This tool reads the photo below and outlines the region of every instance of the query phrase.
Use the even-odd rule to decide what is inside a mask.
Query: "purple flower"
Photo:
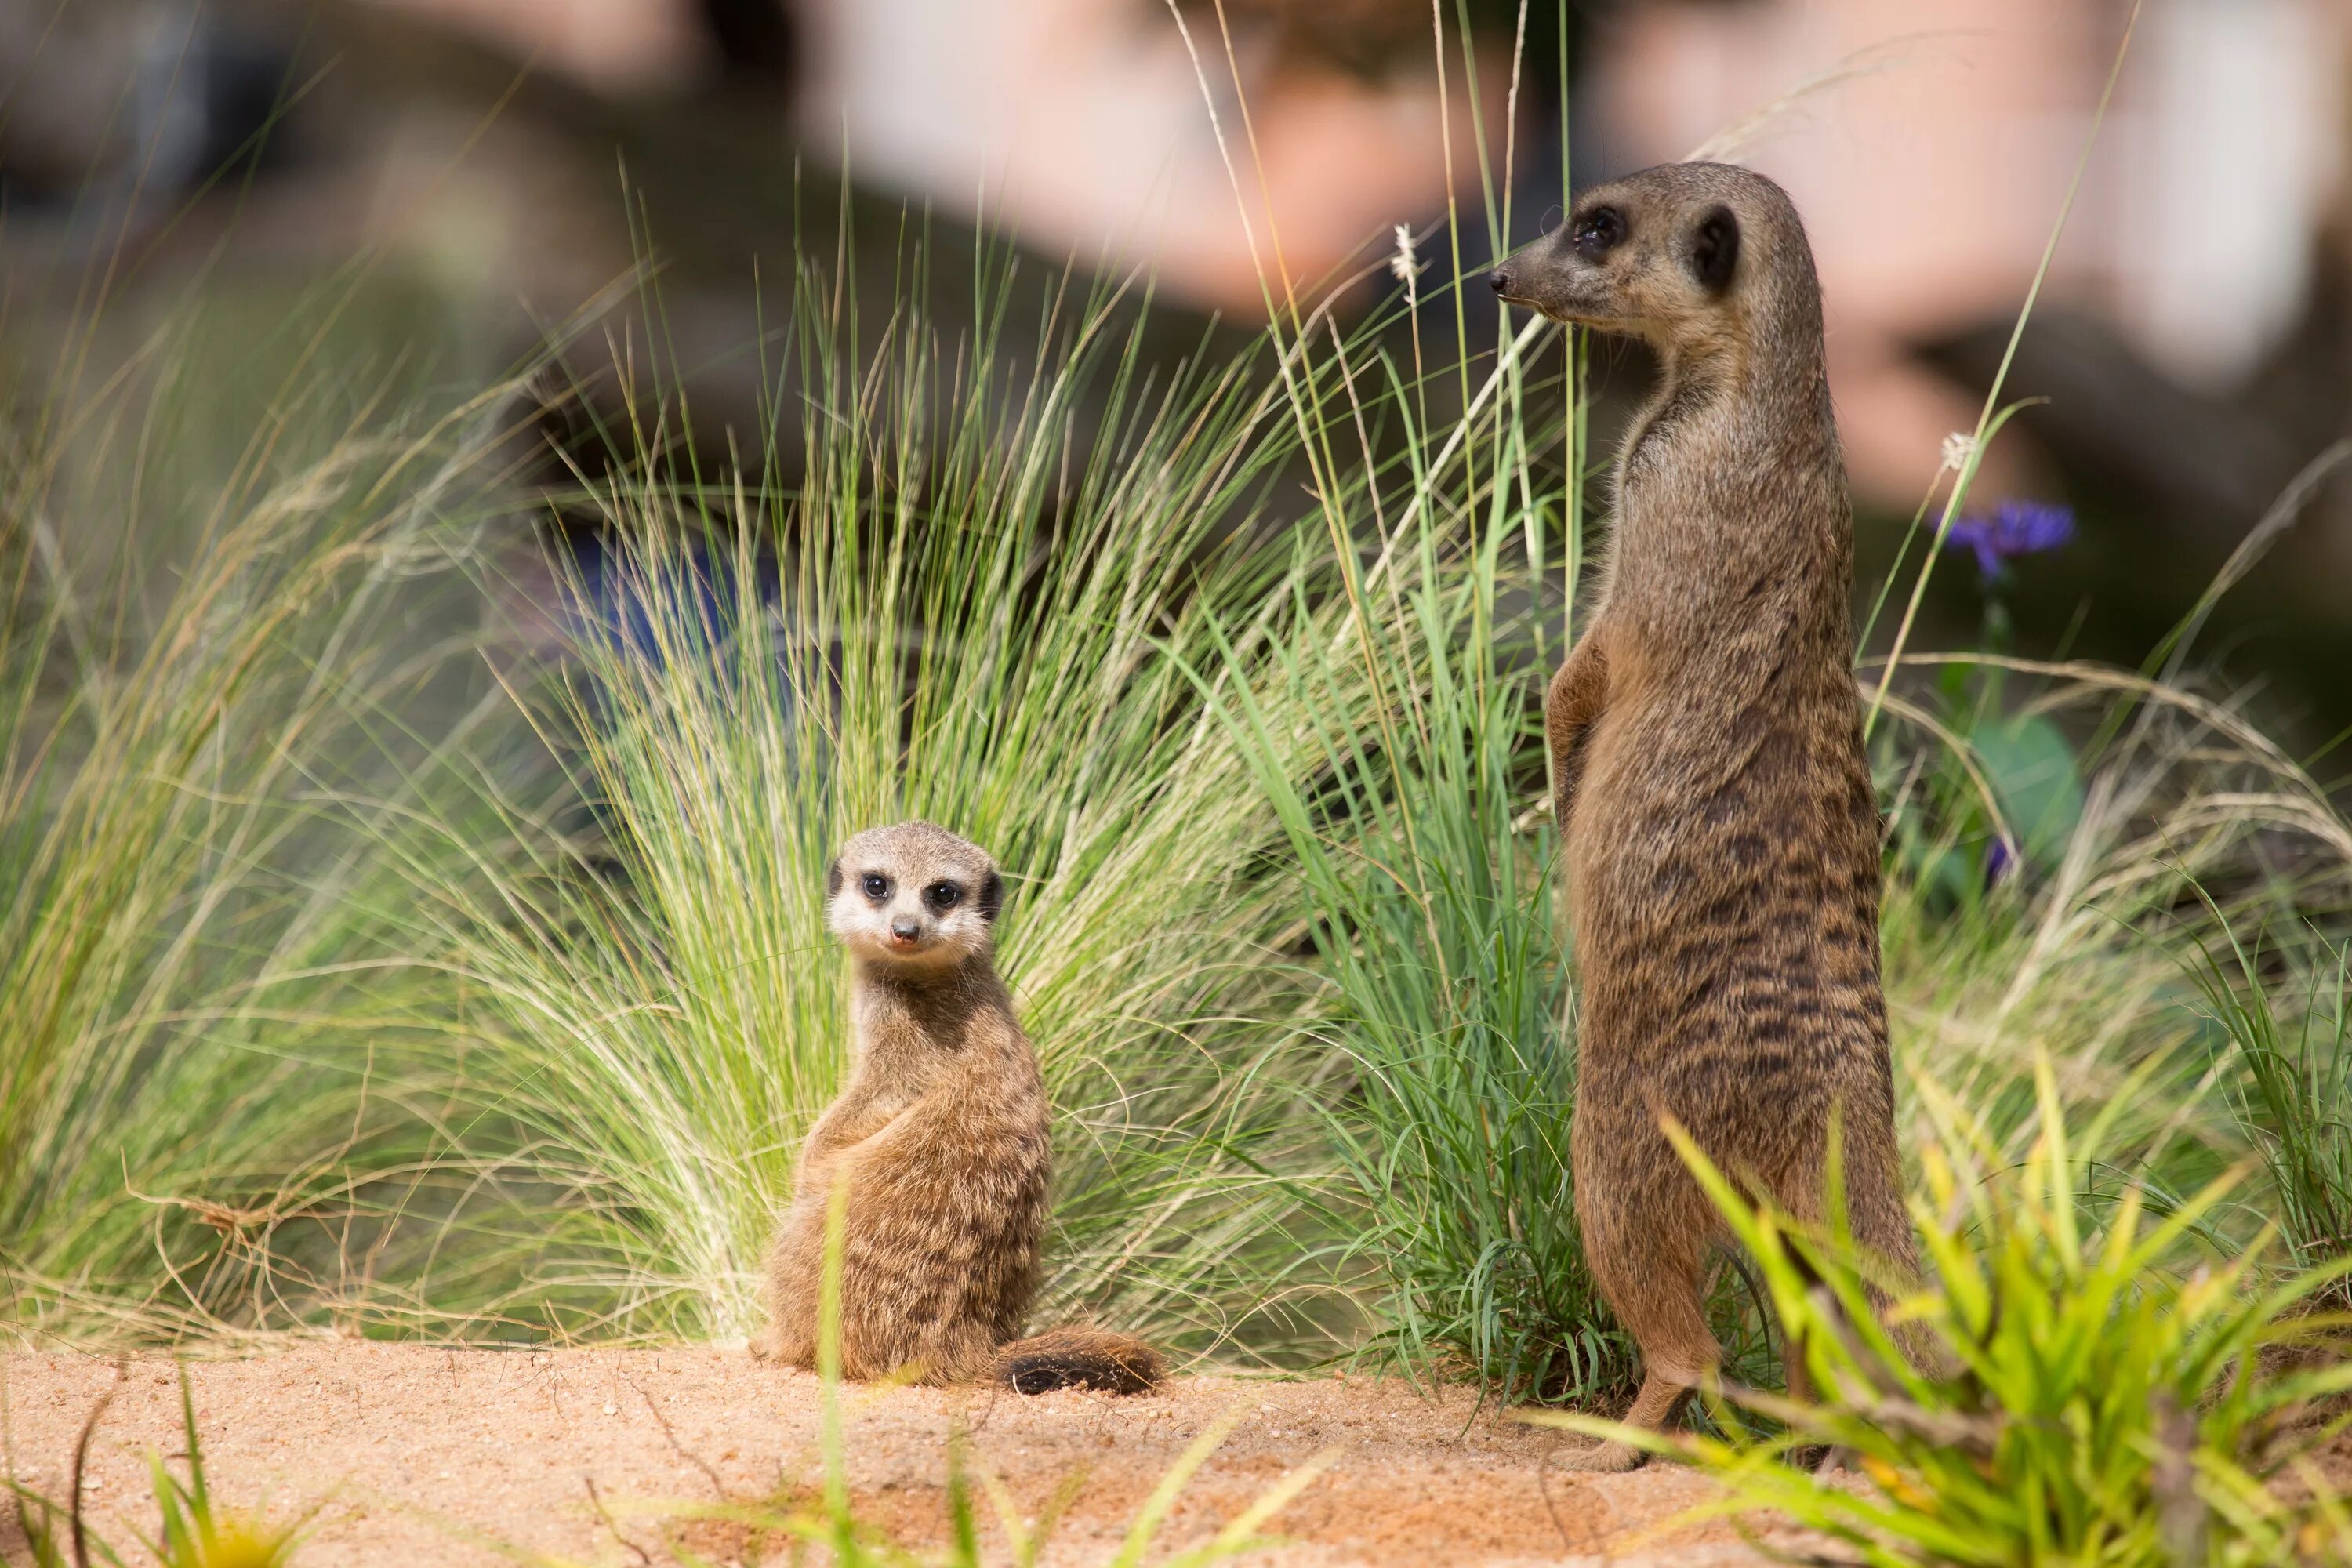
[[[1989,581],[2000,574],[2010,559],[2060,547],[2073,539],[2075,520],[2071,509],[2059,503],[2013,500],[2002,501],[1994,512],[1966,515],[1953,521],[1946,536],[1947,547],[1973,549],[1982,576]]]

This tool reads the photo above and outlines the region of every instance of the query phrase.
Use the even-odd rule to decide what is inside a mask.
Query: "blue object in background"
[[[2000,575],[2008,563],[2017,557],[2059,548],[2073,540],[2075,525],[2073,510],[2063,504],[2035,500],[2011,500],[2002,501],[1993,512],[1964,515],[1951,524],[1945,540],[1946,548],[1966,548],[1974,552],[1981,576],[1988,582]]]
[[[627,541],[604,530],[561,534],[553,546],[568,570],[559,572],[562,623],[577,640],[598,640],[660,667],[672,651],[687,647],[715,660],[722,645],[748,625],[757,628],[780,594],[780,569],[773,552],[761,550],[747,565],[714,551],[707,538],[690,538],[653,552],[631,548]],[[666,627],[659,621],[666,615],[677,623]],[[747,590],[755,602],[740,604]]]

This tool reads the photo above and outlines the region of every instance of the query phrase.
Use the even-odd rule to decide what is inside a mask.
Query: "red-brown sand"
[[[816,1379],[753,1362],[742,1350],[691,1349],[503,1352],[334,1342],[189,1365],[209,1479],[218,1500],[280,1520],[309,1516],[301,1568],[513,1563],[512,1548],[587,1564],[669,1563],[678,1542],[714,1563],[757,1563],[763,1549],[738,1525],[663,1516],[664,1506],[810,1498],[822,1479]],[[1001,1479],[1027,1519],[1066,1485],[1076,1486],[1045,1561],[1071,1566],[1108,1561],[1142,1501],[1191,1441],[1227,1410],[1241,1423],[1186,1489],[1160,1538],[1162,1549],[1204,1541],[1296,1465],[1328,1450],[1333,1464],[1265,1528],[1286,1542],[1248,1561],[1281,1565],[1535,1563],[1745,1564],[1760,1561],[1725,1523],[1657,1531],[1712,1490],[1688,1470],[1659,1465],[1625,1477],[1577,1477],[1548,1462],[1570,1437],[1484,1411],[1462,1390],[1427,1399],[1398,1380],[1185,1378],[1160,1395],[1125,1399],[1074,1392],[1031,1397],[911,1388],[847,1388],[842,1402],[849,1479],[859,1515],[910,1546],[942,1543],[948,1433],[961,1420],[976,1463]],[[177,1372],[168,1358],[136,1360],[97,1430],[85,1485],[91,1525],[122,1544],[154,1527],[146,1454],[183,1448]],[[7,1460],[18,1480],[48,1497],[65,1494],[76,1436],[116,1374],[109,1360],[62,1352],[0,1355]],[[13,1511],[0,1500],[0,1559],[23,1560]],[[1005,1537],[982,1500],[983,1540],[1001,1559]]]

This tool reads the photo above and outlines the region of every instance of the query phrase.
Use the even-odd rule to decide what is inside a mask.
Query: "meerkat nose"
[[[919,924],[910,918],[899,917],[891,921],[890,931],[893,938],[901,942],[912,942],[920,935]]]
[[[1506,268],[1498,268],[1490,272],[1487,279],[1496,293],[1499,295],[1506,293],[1509,289],[1512,279],[1510,272]]]

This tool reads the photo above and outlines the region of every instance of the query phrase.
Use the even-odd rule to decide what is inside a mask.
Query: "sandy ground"
[[[310,1514],[303,1567],[508,1563],[538,1552],[584,1564],[668,1563],[677,1541],[716,1563],[757,1563],[763,1550],[737,1524],[663,1515],[662,1507],[809,1498],[821,1478],[817,1380],[722,1349],[493,1352],[338,1342],[189,1365],[207,1468],[216,1499],[283,1520]],[[1045,1561],[1074,1565],[1108,1561],[1146,1495],[1190,1442],[1224,1411],[1242,1422],[1187,1489],[1160,1539],[1163,1547],[1202,1542],[1294,1466],[1328,1450],[1335,1462],[1266,1527],[1288,1542],[1248,1560],[1268,1564],[1668,1563],[1694,1568],[1761,1562],[1721,1522],[1658,1534],[1658,1526],[1712,1494],[1705,1479],[1670,1466],[1619,1477],[1574,1477],[1548,1463],[1569,1436],[1477,1411],[1465,1392],[1426,1400],[1402,1382],[1346,1379],[1286,1382],[1193,1376],[1144,1399],[1063,1393],[1033,1398],[910,1388],[848,1389],[842,1402],[850,1480],[860,1516],[910,1545],[942,1542],[947,1433],[962,1420],[978,1463],[1002,1479],[1025,1517],[1034,1517],[1066,1485],[1077,1488]],[[154,1528],[146,1454],[183,1449],[176,1371],[168,1359],[134,1361],[95,1438],[85,1486],[92,1524],[122,1544]],[[7,1462],[21,1483],[49,1496],[64,1494],[76,1437],[116,1373],[103,1358],[21,1352],[0,1357]],[[26,1561],[9,1504],[0,1501],[0,1559]],[[1005,1538],[982,1501],[983,1539],[1002,1549]]]

